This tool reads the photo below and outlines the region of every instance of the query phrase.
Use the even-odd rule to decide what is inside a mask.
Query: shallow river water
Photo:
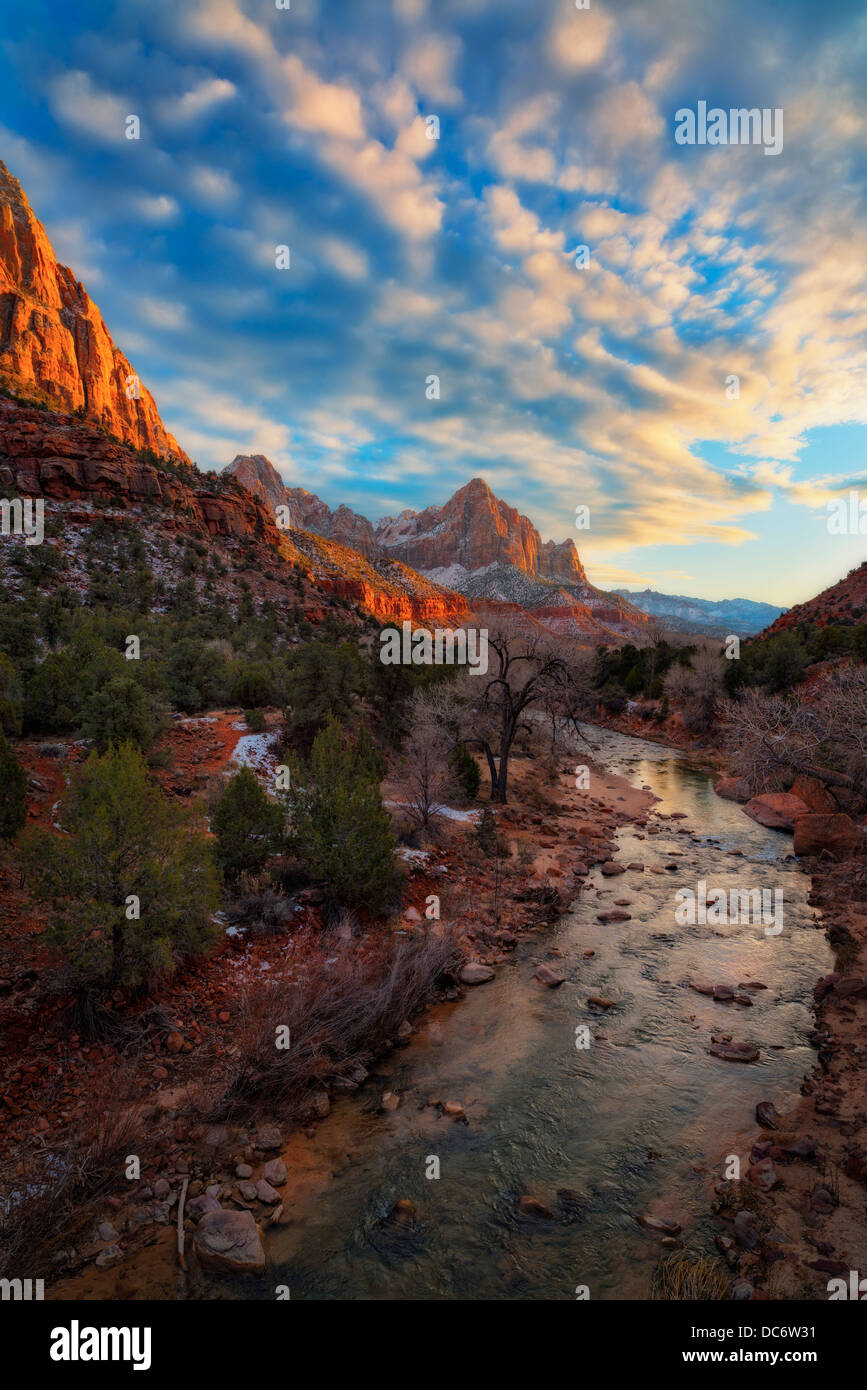
[[[293,1206],[293,1222],[269,1234],[270,1272],[259,1296],[273,1298],[275,1283],[287,1284],[294,1299],[573,1299],[577,1285],[589,1285],[591,1299],[647,1298],[660,1244],[635,1223],[645,1211],[678,1219],[687,1248],[704,1253],[713,1249],[707,1190],[726,1153],[745,1155],[757,1101],[772,1098],[781,1108],[815,1060],[809,1042],[811,985],[830,968],[830,952],[806,897],[810,880],[790,859],[791,838],[752,823],[737,805],[715,797],[711,779],[675,750],[592,727],[593,761],[658,795],[657,813],[686,812],[686,820],[663,821],[656,836],[628,827],[618,833],[618,860],[643,862],[645,870],[603,880],[597,868],[573,908],[555,927],[523,944],[490,984],[468,990],[460,1004],[439,1007],[406,1046],[383,1060],[360,1093],[340,1100],[309,1144],[308,1159],[328,1177]],[[678,926],[675,892],[702,879],[710,887],[782,888],[785,920],[780,936],[767,936],[761,924]],[[688,987],[696,976],[719,983],[764,982],[749,1008],[714,1001]],[[762,1049],[757,1064],[734,1064],[708,1055],[711,1033],[727,1032]],[[400,1198],[413,1201],[420,1221],[414,1232],[395,1229],[385,1218]],[[595,918],[617,898],[629,898],[631,921],[603,926]],[[566,977],[562,988],[547,990],[531,977],[537,962],[546,961]],[[426,1105],[429,1100],[461,1100],[471,1123],[454,1122]],[[526,1192],[547,1205],[555,1219],[519,1214],[515,1199]],[[378,1114],[378,1097],[388,1089],[402,1093],[397,1112]],[[680,853],[678,872],[652,873],[649,866],[670,863],[669,850]],[[605,1014],[587,1004],[594,993],[617,1001]],[[590,1027],[590,1049],[576,1050],[576,1026]],[[439,1159],[440,1178],[426,1178],[432,1156]],[[687,826],[702,842],[677,832]]]

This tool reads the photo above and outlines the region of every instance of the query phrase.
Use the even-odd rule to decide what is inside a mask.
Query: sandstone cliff
[[[189,463],[173,436],[164,428],[151,393],[140,383],[126,356],[115,346],[98,309],[70,269],[58,263],[43,226],[35,216],[20,185],[0,161],[0,384],[27,399],[37,400],[59,411],[78,412],[129,444]]]

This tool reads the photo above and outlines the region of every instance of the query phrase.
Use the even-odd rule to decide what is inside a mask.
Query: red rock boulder
[[[720,797],[742,803],[748,802],[750,798],[750,789],[746,779],[732,776],[724,776],[715,784],[714,791]]]
[[[799,797],[789,793],[768,793],[752,797],[743,808],[746,815],[766,827],[789,831],[793,830],[796,819],[809,811],[807,804]]]
[[[798,816],[795,823],[793,848],[796,855],[818,855],[826,853],[837,859],[847,858],[857,853],[864,843],[865,838],[852,818],[844,813],[809,812]]]

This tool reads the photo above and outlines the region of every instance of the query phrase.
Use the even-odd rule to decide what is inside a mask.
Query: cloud
[[[348,85],[323,82],[295,56],[291,55],[283,60],[283,71],[291,92],[291,98],[284,112],[287,122],[299,129],[313,133],[337,136],[350,140],[361,140],[365,132],[360,96]]]
[[[550,29],[548,44],[549,55],[557,66],[573,71],[596,67],[606,55],[613,28],[613,19],[603,10],[598,8],[595,2],[590,9],[578,11],[572,8],[564,8]]]
[[[188,326],[188,315],[184,305],[175,301],[162,300],[152,296],[143,296],[138,299],[136,307],[140,318],[157,330],[174,331]]]
[[[212,77],[201,81],[178,97],[172,98],[160,103],[159,112],[162,119],[167,122],[187,123],[196,119],[234,96],[237,91],[236,85],[227,79]]]
[[[49,89],[49,99],[54,114],[58,121],[73,128],[97,143],[112,145],[125,141],[125,120],[131,114],[140,114],[135,107],[108,93],[96,89],[88,72],[73,70],[64,73],[52,82]]]
[[[165,194],[140,194],[133,197],[132,206],[136,215],[148,222],[161,225],[169,224],[175,220],[180,209],[175,198]]]
[[[190,169],[188,177],[188,186],[200,201],[213,205],[223,205],[237,198],[239,190],[232,176],[225,170],[205,165],[196,165]]]
[[[452,78],[461,47],[459,39],[427,34],[406,50],[401,67],[402,72],[427,100],[451,106],[460,103],[461,95]]]

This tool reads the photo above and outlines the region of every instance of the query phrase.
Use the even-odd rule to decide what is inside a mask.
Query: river
[[[738,1152],[745,1172],[747,1137],[755,1134],[754,1106],[765,1098],[783,1107],[815,1060],[809,1043],[811,986],[831,965],[831,954],[807,897],[809,879],[790,857],[791,838],[751,822],[738,806],[715,796],[710,777],[679,751],[598,728],[588,728],[593,760],[659,797],[649,818],[658,835],[628,825],[618,833],[617,859],[646,865],[609,880],[594,870],[578,900],[554,929],[525,941],[492,981],[426,1017],[408,1046],[388,1054],[359,1093],[342,1099],[303,1145],[307,1181],[300,1183],[290,1225],[269,1232],[270,1271],[257,1296],[248,1283],[223,1295],[274,1297],[275,1284],[287,1285],[294,1299],[572,1299],[579,1284],[599,1299],[647,1298],[661,1245],[635,1222],[646,1211],[679,1221],[685,1247],[704,1254],[714,1249],[708,1191],[726,1153]],[[753,924],[678,926],[674,917],[676,891],[704,879],[710,887],[781,888],[785,927],[778,937]],[[696,976],[719,983],[764,982],[751,1007],[716,1002],[689,987]],[[708,1055],[711,1033],[727,1032],[762,1049],[758,1063],[740,1065]],[[419,1217],[414,1230],[394,1225],[387,1215],[402,1198],[412,1201]],[[596,915],[619,898],[629,899],[630,921],[602,926]],[[545,989],[532,975],[541,960],[566,977],[560,989]],[[470,1123],[444,1118],[428,1101],[462,1101]],[[531,1194],[550,1209],[552,1217],[525,1215],[515,1205],[520,1194]],[[388,1089],[402,1094],[398,1111],[380,1114],[379,1097]],[[587,1005],[590,994],[616,1001],[606,1013]],[[591,1046],[576,1049],[577,1026],[589,1026]],[[677,872],[652,873],[652,867],[675,862]]]

